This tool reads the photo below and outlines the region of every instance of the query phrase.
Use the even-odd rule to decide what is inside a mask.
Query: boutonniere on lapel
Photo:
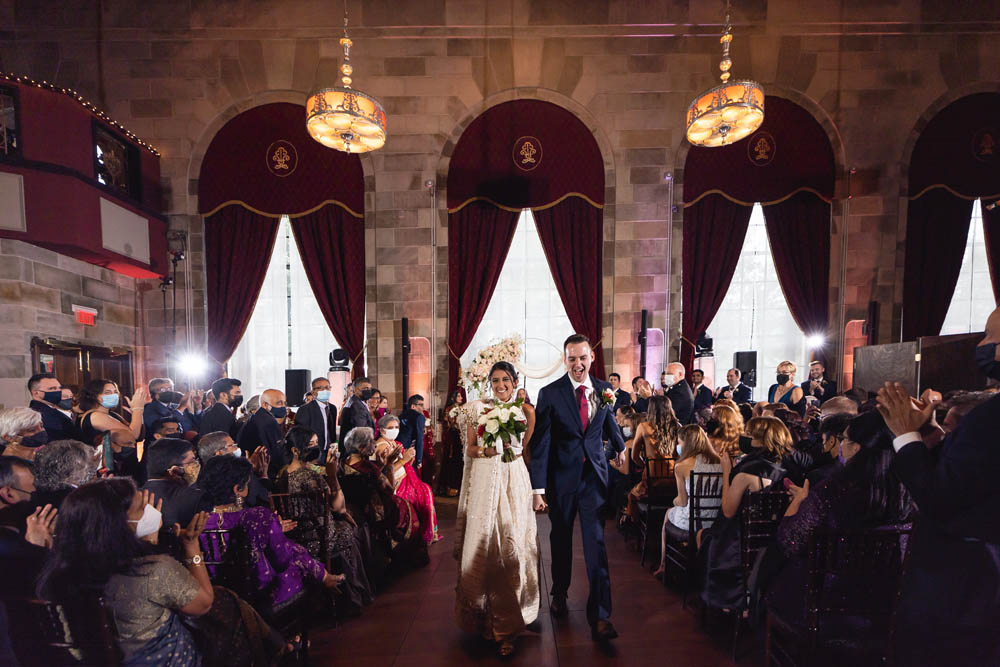
[[[610,408],[615,404],[616,400],[615,394],[611,388],[605,388],[602,392],[600,396],[600,403],[601,407],[606,407]]]

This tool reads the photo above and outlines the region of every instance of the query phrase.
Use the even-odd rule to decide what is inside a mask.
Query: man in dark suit
[[[691,387],[685,380],[685,369],[682,363],[676,362],[668,364],[661,378],[661,384],[664,390],[664,394],[670,399],[675,414],[681,425],[686,425],[692,422],[694,411],[694,397]]]
[[[215,432],[224,432],[235,438],[238,430],[236,420],[233,411],[241,405],[243,400],[240,380],[231,378],[221,378],[212,383],[212,392],[216,399],[215,404],[207,410],[203,412],[199,421],[198,432],[199,437]]]
[[[43,426],[50,442],[69,439],[83,441],[83,434],[70,418],[59,410],[72,408],[72,397],[67,401],[62,398],[62,385],[55,375],[48,373],[40,373],[32,376],[28,381],[27,386],[31,399],[29,404],[30,408],[41,414]]]
[[[317,434],[319,443],[321,448],[320,461],[325,461],[326,453],[330,444],[336,442],[337,409],[330,401],[331,386],[329,380],[325,377],[319,377],[312,380],[312,389],[313,399],[297,410],[295,418],[295,425],[306,427]]]
[[[652,395],[652,389],[648,381],[641,376],[636,376],[632,381],[633,394],[630,398],[631,405],[636,413],[646,413],[648,410],[648,403],[649,399]]]
[[[563,348],[567,374],[541,389],[538,396],[535,427],[528,449],[531,453],[529,469],[534,495],[533,505],[536,512],[544,509],[547,501],[551,509],[552,599],[549,610],[558,617],[567,613],[567,599],[572,567],[573,524],[578,511],[589,586],[587,616],[594,640],[605,641],[618,636],[610,620],[612,605],[609,570],[604,539],[603,512],[608,496],[608,467],[603,442],[607,439],[620,464],[624,462],[624,441],[612,411],[613,401],[604,403],[603,391],[611,386],[589,375],[593,357],[590,342],[585,335],[575,334],[566,340]]]
[[[621,387],[621,376],[616,372],[611,372],[608,377],[609,382],[615,395],[614,414],[621,408],[630,406],[632,403],[630,394]]]
[[[194,415],[188,409],[183,413],[178,409],[185,396],[175,391],[172,380],[168,378],[154,378],[148,383],[148,387],[151,400],[145,407],[143,414],[143,420],[148,432],[153,422],[160,418],[174,417],[181,424],[182,432],[197,431],[197,423]]]
[[[424,404],[424,397],[418,394],[412,396],[408,399],[406,408],[400,413],[400,430],[397,438],[402,444],[405,449],[415,446],[415,453],[414,466],[419,470],[423,457],[425,424],[426,420],[423,414]]]
[[[731,368],[727,373],[727,384],[717,387],[715,393],[714,400],[727,399],[732,400],[739,405],[750,401],[752,395],[750,387],[742,383],[741,378],[741,371],[737,368]]]
[[[290,462],[286,460],[283,442],[282,430],[278,420],[284,420],[287,414],[287,409],[285,395],[278,389],[267,389],[260,396],[260,408],[256,410],[240,431],[238,443],[245,456],[249,457],[259,447],[264,446],[271,460],[268,469],[268,476],[273,479],[279,469]]]
[[[694,369],[691,374],[693,386],[692,390],[694,401],[694,415],[697,415],[702,409],[711,407],[713,400],[712,391],[703,384],[704,380],[704,372],[700,369]]]
[[[1000,394],[972,410],[940,446],[940,454],[935,457],[921,435],[929,435],[928,423],[941,398],[927,392],[916,402],[899,383],[888,383],[878,393],[879,408],[896,437],[892,445],[896,451],[893,469],[921,510],[909,547],[907,571],[896,614],[895,664],[1000,665],[1000,531],[1000,449],[996,446],[1000,427]],[[977,365],[986,376],[1000,381],[1000,307],[989,316],[985,336],[976,350]]]
[[[339,448],[342,456],[344,452],[344,442],[347,435],[354,428],[360,426],[366,426],[374,429],[375,425],[372,415],[367,403],[374,393],[369,378],[363,377],[355,380],[353,384],[354,393],[343,407],[341,418],[339,441]]]
[[[143,456],[149,479],[142,488],[155,494],[156,500],[163,500],[162,514],[163,528],[168,531],[177,523],[186,528],[195,514],[200,511],[204,493],[193,486],[200,474],[200,466],[191,443],[177,438],[165,438],[156,441],[149,446]]]
[[[252,454],[248,458],[253,466],[253,473],[250,477],[247,497],[243,500],[248,507],[269,506],[272,485],[267,476],[267,468],[265,450],[261,448]],[[228,433],[220,431],[211,433],[207,433],[198,440],[198,455],[203,464],[215,456],[227,455],[242,456],[242,452]]]
[[[829,380],[824,377],[825,371],[825,367],[822,361],[815,360],[811,362],[809,366],[809,379],[800,384],[805,396],[814,396],[822,404],[831,398],[837,395],[837,383],[833,380]]]

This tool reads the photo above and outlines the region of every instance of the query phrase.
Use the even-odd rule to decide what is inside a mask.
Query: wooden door
[[[34,338],[32,342],[32,373],[53,372],[64,386],[68,387],[77,395],[88,381],[98,378],[108,379],[118,384],[121,393],[125,396],[131,396],[133,389],[132,353],[128,350],[108,348],[71,343],[50,339]]]

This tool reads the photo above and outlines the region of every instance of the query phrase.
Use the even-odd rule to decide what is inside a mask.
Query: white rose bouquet
[[[485,447],[491,446],[502,453],[502,461],[507,463],[515,461],[521,450],[520,439],[527,429],[527,419],[521,407],[522,401],[518,400],[511,403],[497,405],[480,416],[478,422],[477,434]]]

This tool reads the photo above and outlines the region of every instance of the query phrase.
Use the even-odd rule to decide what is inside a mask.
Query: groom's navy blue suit
[[[609,620],[612,608],[609,572],[605,546],[602,510],[608,496],[608,464],[603,444],[608,439],[615,454],[624,450],[623,438],[610,407],[603,407],[599,397],[610,384],[590,378],[597,401],[587,428],[583,428],[578,402],[569,375],[542,388],[538,395],[535,426],[528,448],[530,455],[529,471],[533,490],[544,489],[550,509],[553,596],[566,596],[571,578],[573,523],[578,511],[590,590],[587,605],[587,617],[592,626],[599,620]]]

